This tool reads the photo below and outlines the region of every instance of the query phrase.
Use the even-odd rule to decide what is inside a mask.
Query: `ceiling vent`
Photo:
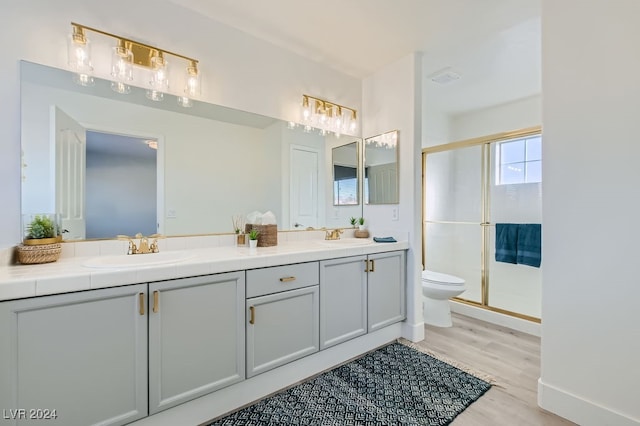
[[[433,82],[440,84],[448,84],[457,80],[458,80],[462,77],[450,68],[446,68],[436,72],[428,76]]]

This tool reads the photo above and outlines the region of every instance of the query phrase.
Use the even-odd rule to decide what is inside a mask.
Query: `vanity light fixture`
[[[192,99],[200,95],[201,86],[197,60],[192,58],[135,41],[106,32],[72,22],[72,33],[70,37],[68,51],[70,68],[74,71],[74,82],[85,86],[94,85],[93,70],[90,45],[90,40],[85,36],[88,31],[117,40],[111,58],[111,88],[118,93],[126,94],[130,92],[130,84],[134,79],[134,65],[147,70],[148,77],[146,85],[148,98],[157,101],[162,101],[165,93],[169,93],[169,62],[166,56],[171,56],[186,61],[184,68],[184,85],[183,92],[177,95],[178,104],[188,108],[193,105]]]
[[[301,106],[301,118],[305,132],[310,132],[312,128],[317,128],[323,136],[333,131],[338,138],[343,133],[355,133],[357,129],[357,110],[332,102],[304,94]]]

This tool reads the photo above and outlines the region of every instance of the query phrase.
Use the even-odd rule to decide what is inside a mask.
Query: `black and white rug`
[[[228,425],[427,425],[448,425],[459,414],[480,397],[491,387],[489,383],[435,358],[399,343],[393,343],[366,355],[215,421],[209,426]]]

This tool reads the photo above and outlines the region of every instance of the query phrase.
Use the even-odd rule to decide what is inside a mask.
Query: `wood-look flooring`
[[[491,389],[456,418],[451,425],[458,426],[517,426],[542,425],[547,426],[575,424],[540,408],[537,404],[537,383],[540,373],[540,338],[454,313],[452,328],[425,326],[425,340],[417,344],[435,353],[458,362],[478,371],[492,376],[497,382]]]

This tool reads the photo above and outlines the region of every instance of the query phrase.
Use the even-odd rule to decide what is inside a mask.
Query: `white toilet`
[[[422,275],[423,309],[424,319],[424,323],[441,327],[451,327],[452,323],[449,299],[458,296],[466,290],[464,279],[446,274],[427,270],[423,270]]]

